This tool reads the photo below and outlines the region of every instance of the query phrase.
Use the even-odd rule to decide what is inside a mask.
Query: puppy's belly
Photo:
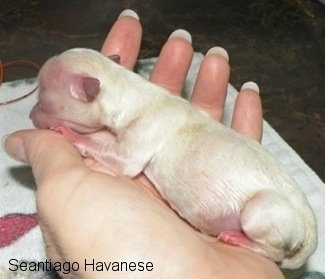
[[[218,216],[215,218],[211,220],[209,220],[201,224],[199,229],[205,233],[211,235],[216,236],[220,234],[221,232],[232,231],[238,231],[238,232],[242,231],[239,215],[233,214],[226,216]]]

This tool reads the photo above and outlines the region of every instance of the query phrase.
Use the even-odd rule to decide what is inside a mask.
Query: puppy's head
[[[102,86],[99,73],[103,66],[101,61],[109,59],[94,51],[82,49],[72,49],[50,59],[43,65],[40,71],[38,79],[39,83],[39,100],[30,113],[30,117],[37,128],[56,128],[60,126],[66,126],[80,133],[87,133],[99,130],[104,126],[101,123],[101,109],[96,99],[102,90]]]

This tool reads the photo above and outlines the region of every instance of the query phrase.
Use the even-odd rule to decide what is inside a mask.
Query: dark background
[[[142,45],[141,58],[157,56],[161,47],[171,32],[178,28],[185,28],[192,34],[195,51],[205,52],[211,47],[217,45],[225,47],[229,53],[232,68],[231,83],[238,89],[246,80],[254,80],[260,85],[264,110],[264,116],[279,133],[318,174],[325,181],[325,23],[325,6],[315,0],[262,0],[258,1],[238,0],[146,0],[139,1],[103,0],[66,1],[62,0],[0,0],[0,57],[3,62],[24,58],[31,59],[41,64],[49,57],[68,48],[80,46],[99,49],[110,27],[123,9],[130,8],[138,12],[144,28],[144,37]],[[37,75],[30,68],[6,68],[5,81]]]

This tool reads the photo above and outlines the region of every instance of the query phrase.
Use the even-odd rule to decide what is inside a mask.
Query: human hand
[[[146,181],[144,185],[141,179],[136,180],[114,177],[103,172],[100,166],[83,159],[73,146],[62,136],[54,132],[42,130],[16,132],[5,140],[5,147],[12,156],[31,165],[37,186],[37,205],[40,224],[47,250],[48,257],[53,261],[80,263],[80,268],[72,274],[82,278],[223,278],[282,278],[279,270],[274,263],[250,251],[237,247],[228,246],[198,232],[178,217],[151,189]],[[229,66],[227,60],[214,49],[207,55],[202,63],[192,99],[193,104],[205,109],[217,120],[221,120],[229,75]],[[175,93],[180,92],[189,66],[193,51],[188,39],[188,33],[176,32],[165,44],[151,76],[151,80]],[[101,51],[106,54],[117,54],[121,56],[121,64],[130,69],[134,66],[140,45],[141,33],[141,24],[131,16],[123,16],[115,23]],[[245,89],[240,92],[236,103],[233,121],[233,128],[259,141],[261,135],[261,109],[259,97],[254,90]],[[151,271],[115,272],[111,271],[107,272],[85,270],[84,261],[90,262],[94,260],[99,262],[122,261],[151,262],[153,266]]]

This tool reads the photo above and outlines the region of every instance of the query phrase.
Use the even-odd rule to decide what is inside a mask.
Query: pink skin
[[[97,121],[93,121],[91,115],[91,106],[87,105],[96,97],[99,92],[99,80],[91,77],[84,77],[72,74],[65,70],[66,66],[58,59],[55,57],[43,66],[39,76],[39,101],[33,108],[30,114],[30,116],[36,128],[47,129],[56,129],[57,127],[64,126],[68,127],[80,133],[90,133],[99,130],[104,127]],[[75,110],[76,108],[80,113],[78,117],[74,119],[70,112]],[[78,100],[66,92],[66,88],[70,88],[72,92],[78,96]],[[84,120],[89,119],[89,121],[83,121],[84,125],[79,123],[80,118]],[[52,91],[54,87],[56,91]]]
[[[54,57],[42,69],[39,79],[40,88],[39,89],[39,101],[33,108],[30,114],[30,116],[36,128],[47,129],[55,129],[61,126],[69,127],[80,133],[88,133],[100,130],[103,126],[98,126],[91,122],[89,126],[81,125],[77,118],[75,122],[71,121],[69,112],[74,106],[69,104],[75,100],[66,94],[64,89],[71,84],[75,93],[77,98],[84,103],[89,103],[95,99],[99,92],[100,83],[98,79],[86,76],[77,76],[66,71],[66,66]],[[120,60],[120,55],[109,55],[108,58],[119,64]],[[64,111],[68,111],[68,117],[64,118]],[[75,102],[74,103],[80,110],[80,103]],[[57,88],[56,92],[52,92],[52,88]]]
[[[218,235],[218,239],[223,242],[231,245],[243,247],[251,247],[251,245],[253,245],[252,241],[243,234],[242,232],[238,231],[223,231]]]
[[[38,102],[33,108],[31,112],[30,113],[30,117],[33,121],[34,126],[41,129],[51,129],[57,127],[63,126],[64,125],[64,121],[52,116],[48,114],[43,110],[41,108]]]
[[[34,126],[40,129],[47,129],[56,130],[61,133],[61,132],[60,128],[67,130],[70,128],[75,130],[79,132],[80,133],[90,133],[95,132],[101,129],[103,127],[93,128],[85,126],[72,122],[67,121],[63,119],[57,118],[56,119],[55,115],[49,114],[41,107],[39,103],[37,103],[33,108],[30,114],[30,118],[32,119]],[[69,138],[67,135],[65,137]],[[71,132],[72,134],[72,130],[70,130]]]

